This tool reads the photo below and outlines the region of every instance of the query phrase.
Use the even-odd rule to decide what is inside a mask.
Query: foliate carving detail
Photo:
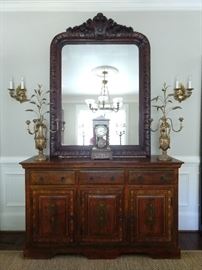
[[[154,198],[153,200],[152,198],[148,200],[145,211],[145,225],[148,226],[149,230],[152,231],[153,231],[155,225],[156,219],[156,211],[154,202]]]
[[[121,25],[118,24],[111,19],[107,19],[102,13],[98,13],[93,19],[88,19],[86,22],[79,26],[76,26],[72,28],[71,27],[66,30],[67,34],[69,34],[74,37],[97,38],[100,39],[117,36],[115,37],[128,37],[132,35],[133,31],[132,27],[128,27]]]

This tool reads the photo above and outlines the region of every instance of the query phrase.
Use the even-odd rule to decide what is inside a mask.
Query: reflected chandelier
[[[97,101],[96,101],[93,99],[86,99],[85,101],[91,111],[95,112],[99,110],[108,110],[116,112],[120,111],[119,110],[122,106],[123,102],[123,98],[121,97],[117,97],[112,99],[112,101],[111,103],[108,87],[107,85],[108,81],[106,78],[109,73],[110,72],[117,73],[118,71],[119,70],[114,67],[110,66],[99,66],[101,67],[97,67],[92,71],[97,73],[97,76],[102,77],[102,85],[100,94],[98,97]],[[101,70],[101,74],[100,72]]]

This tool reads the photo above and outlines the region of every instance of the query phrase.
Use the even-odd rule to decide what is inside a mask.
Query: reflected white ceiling
[[[67,45],[63,47],[62,52],[62,91],[64,95],[99,95],[102,84],[102,77],[98,76],[92,70],[99,66],[112,66],[118,69],[118,73],[109,72],[109,76],[107,76],[108,83],[108,87],[110,95],[128,95],[138,93],[139,88],[139,75],[138,46],[130,44],[103,45],[99,44],[90,45],[84,44],[86,45]]]

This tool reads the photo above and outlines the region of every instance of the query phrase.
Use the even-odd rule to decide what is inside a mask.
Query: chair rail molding
[[[155,0],[145,0],[141,1],[137,0],[119,0],[115,1],[111,0],[59,0],[51,1],[45,0],[41,1],[29,0],[0,0],[0,11],[7,11],[5,12],[14,11],[64,11],[68,12],[76,11],[80,12],[81,11],[85,12],[94,11],[142,11],[146,10],[150,11],[154,10],[185,10],[189,11],[202,9],[201,0],[173,0],[169,1]]]
[[[24,201],[25,195],[24,171],[19,164],[19,162],[28,158],[28,157],[17,156],[15,157],[1,157],[0,160],[0,230],[25,230],[25,205]],[[175,158],[184,161],[184,163],[180,169],[179,174],[179,230],[199,230],[199,170],[200,160],[198,156],[175,156]]]

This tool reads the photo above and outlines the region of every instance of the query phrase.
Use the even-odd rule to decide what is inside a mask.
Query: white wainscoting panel
[[[24,175],[24,171],[19,164],[19,162],[27,158],[24,157],[17,157],[15,158],[1,158],[0,161],[0,220],[0,230],[25,230],[25,198]],[[185,162],[182,166],[180,170],[179,177],[179,230],[198,230],[199,216],[199,157],[175,157]]]
[[[183,157],[175,157],[177,158],[183,161],[184,161],[184,163],[180,169],[179,180],[179,230],[198,230],[199,228],[199,157],[185,157],[181,156]]]
[[[23,190],[25,190],[24,179],[24,173],[19,173],[13,172],[15,173],[6,173],[5,176],[5,183],[6,181],[5,190],[5,203],[6,207],[25,207],[25,198]]]
[[[1,158],[0,161],[1,176],[0,179],[0,230],[7,230],[5,231],[14,230],[25,230],[25,190],[24,171],[19,164],[19,162],[27,158],[19,157],[13,158]]]

